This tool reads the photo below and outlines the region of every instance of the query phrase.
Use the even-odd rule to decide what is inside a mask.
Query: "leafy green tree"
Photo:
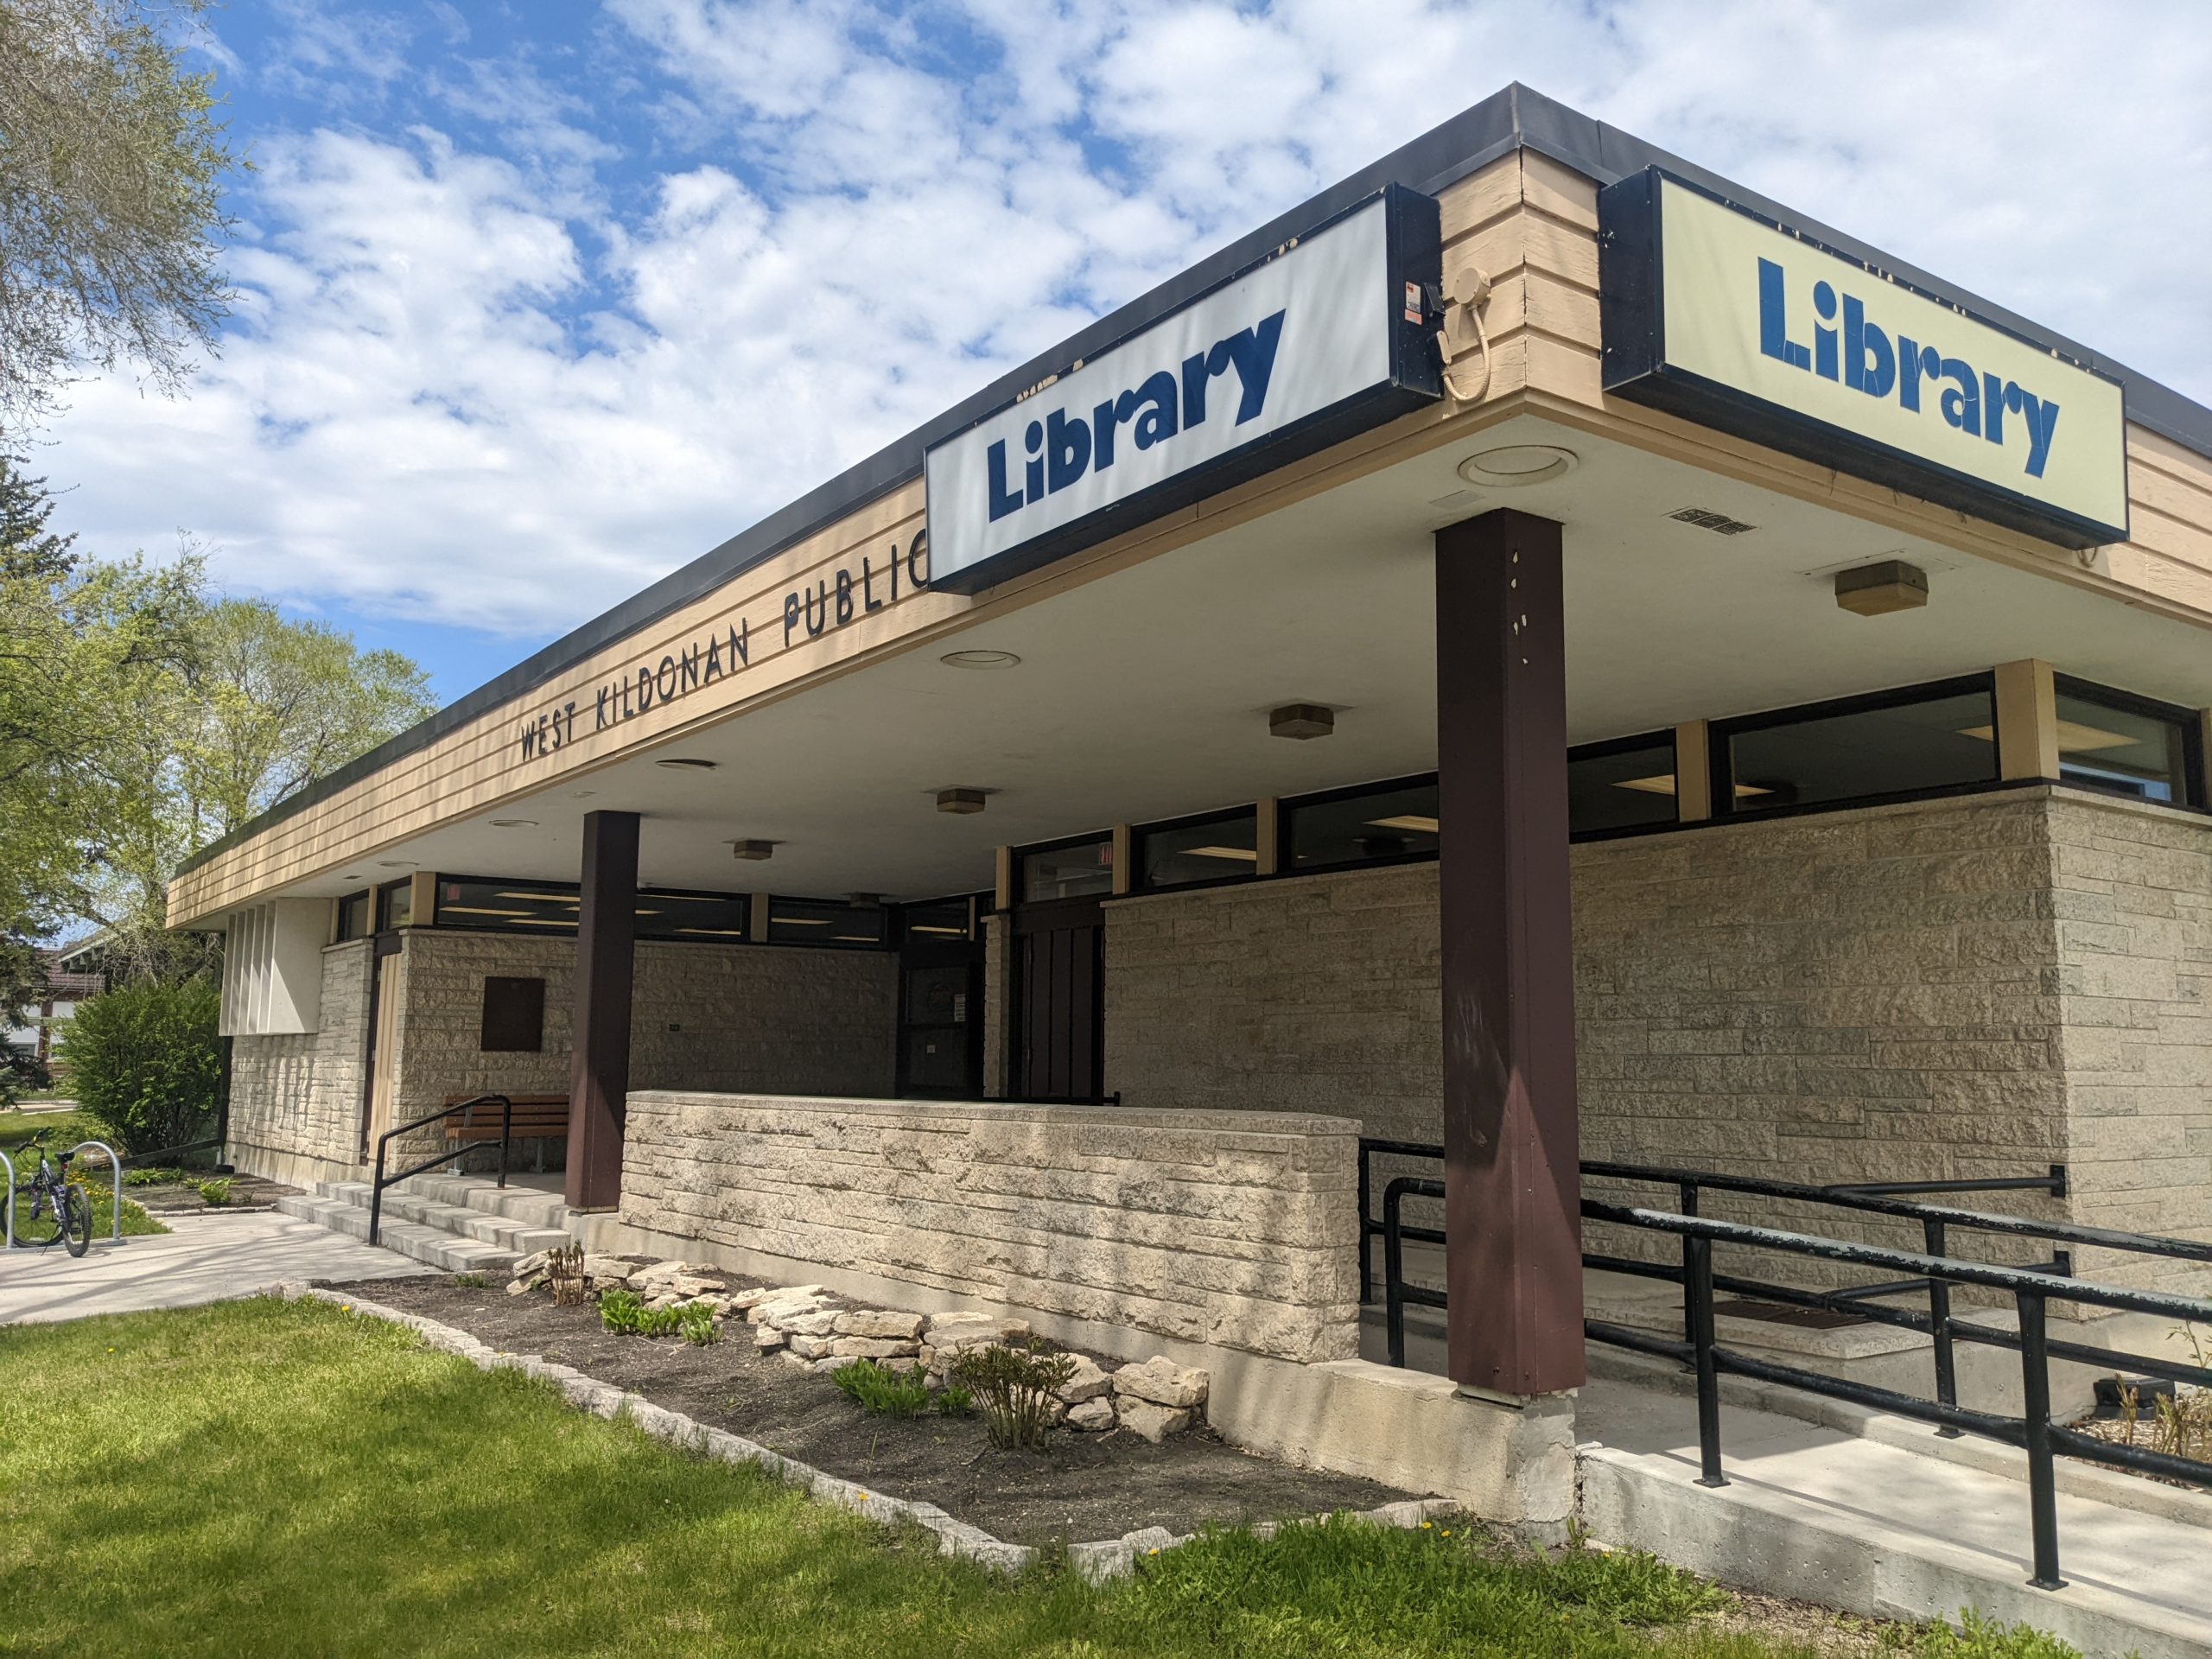
[[[0,0],[0,426],[21,430],[51,411],[62,386],[79,373],[134,362],[157,391],[173,392],[188,372],[195,350],[208,347],[232,297],[219,270],[217,239],[230,225],[221,208],[221,182],[237,162],[217,117],[213,73],[186,73],[181,52],[207,0]]]
[[[203,977],[180,981],[143,981],[118,987],[83,1003],[64,1027],[60,1049],[79,1105],[105,1125],[123,1147],[148,1151],[189,1143],[212,1134],[220,1093],[222,1072],[218,1024],[219,990],[213,980]]]
[[[225,600],[212,607],[200,625],[200,676],[178,751],[193,836],[200,843],[226,836],[312,782],[435,712],[428,675],[409,658],[390,650],[359,651],[347,634],[318,623],[289,620],[265,601]]]
[[[41,480],[27,478],[17,463],[0,454],[0,939],[41,938],[71,916],[98,917],[95,896],[100,875],[149,808],[141,769],[130,762],[170,715],[193,673],[204,605],[200,565],[192,557],[157,569],[139,560],[92,563],[48,526],[52,506]]]

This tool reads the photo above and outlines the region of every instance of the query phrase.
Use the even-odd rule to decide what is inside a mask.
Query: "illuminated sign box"
[[[2071,549],[2127,539],[2124,395],[2118,382],[1655,168],[1607,187],[1599,193],[1604,390]]]
[[[928,450],[925,463],[931,586],[969,594],[1097,543],[1436,399],[1441,390],[1429,295],[1440,278],[1440,216],[1435,200],[1395,185],[1284,245],[1165,316],[1052,378],[1033,392]]]

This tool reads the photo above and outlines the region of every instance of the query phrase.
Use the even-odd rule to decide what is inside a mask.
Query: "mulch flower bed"
[[[1299,1518],[1341,1510],[1368,1510],[1411,1496],[1363,1479],[1287,1465],[1228,1445],[1202,1424],[1153,1443],[1126,1429],[1104,1433],[1055,1428],[1043,1451],[1002,1450],[990,1444],[979,1417],[936,1414],[899,1419],[865,1414],[823,1370],[758,1348],[741,1317],[728,1320],[724,1341],[697,1347],[675,1337],[652,1338],[607,1331],[594,1304],[558,1307],[543,1290],[511,1295],[503,1281],[479,1287],[443,1277],[414,1277],[334,1287],[456,1328],[499,1350],[539,1356],[833,1474],[910,1501],[928,1502],[1005,1541],[1032,1545],[1109,1538],[1154,1525],[1179,1535],[1206,1525]],[[720,1274],[732,1291],[755,1281]]]

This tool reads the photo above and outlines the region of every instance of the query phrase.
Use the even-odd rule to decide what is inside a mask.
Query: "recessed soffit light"
[[[940,657],[940,663],[950,667],[969,670],[995,670],[1009,668],[1019,664],[1022,660],[1018,655],[1006,651],[988,649],[967,649],[949,652]]]
[[[657,760],[653,764],[663,768],[679,771],[710,771],[718,768],[720,763],[715,760],[696,757],[668,757]]]
[[[1457,474],[1468,483],[1495,488],[1522,487],[1562,477],[1580,464],[1576,453],[1548,443],[1503,446],[1471,455],[1458,464]]]
[[[538,821],[524,818],[501,818],[489,821],[492,827],[505,829],[538,827]]]

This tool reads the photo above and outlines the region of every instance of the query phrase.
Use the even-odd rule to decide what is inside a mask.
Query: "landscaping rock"
[[[838,1357],[867,1358],[918,1357],[919,1345],[917,1342],[887,1338],[841,1336],[831,1338],[829,1353]]]
[[[823,1335],[792,1334],[787,1338],[787,1351],[793,1356],[810,1360],[828,1356],[831,1351],[832,1338]]]
[[[1195,1420],[1195,1413],[1189,1408],[1172,1409],[1135,1396],[1122,1396],[1117,1402],[1118,1426],[1129,1429],[1151,1443],[1159,1444],[1168,1435],[1187,1429]]]
[[[603,1287],[626,1285],[634,1270],[632,1264],[613,1256],[587,1255],[582,1264],[582,1271],[586,1278]]]
[[[532,1287],[530,1281],[518,1278],[511,1281],[507,1287],[507,1291],[510,1295],[520,1295],[527,1293]]]
[[[841,1321],[844,1316],[831,1309],[812,1308],[804,1312],[788,1313],[769,1313],[766,1319],[790,1335],[804,1335],[810,1337],[824,1337],[838,1333],[842,1329]]]
[[[763,1352],[772,1351],[785,1347],[787,1340],[784,1333],[772,1326],[761,1325],[755,1329],[754,1343],[757,1350]]]
[[[550,1252],[541,1250],[524,1256],[514,1263],[511,1270],[517,1279],[528,1279],[548,1267]]]
[[[920,1337],[927,1322],[924,1315],[889,1310],[852,1310],[836,1315],[835,1331],[837,1335],[913,1341]]]
[[[1185,1409],[1204,1404],[1211,1384],[1207,1371],[1179,1367],[1163,1356],[1155,1356],[1138,1364],[1125,1365],[1113,1374],[1113,1387],[1117,1395],[1128,1396],[1171,1408]]]
[[[1069,1428],[1088,1432],[1101,1432],[1111,1430],[1118,1425],[1114,1406],[1110,1399],[1102,1396],[1093,1396],[1068,1408],[1065,1421]]]
[[[1054,1391],[1056,1398],[1063,1404],[1071,1407],[1109,1395],[1113,1389],[1113,1377],[1087,1356],[1077,1355],[1075,1372],[1069,1382]]]

